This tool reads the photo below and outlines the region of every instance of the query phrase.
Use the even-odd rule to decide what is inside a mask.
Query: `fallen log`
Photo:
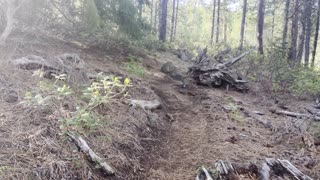
[[[202,167],[197,176],[196,175],[196,180],[213,180],[213,179],[210,173],[206,168]]]
[[[252,51],[247,51],[239,56],[232,59],[223,63],[221,62],[213,62],[211,57],[210,59],[206,54],[208,49],[198,50],[198,57],[196,61],[193,66],[189,68],[189,73],[192,77],[198,84],[216,87],[224,86],[228,87],[230,86],[235,88],[240,91],[247,91],[248,88],[246,84],[248,82],[244,80],[235,73],[230,67],[242,59]]]
[[[282,110],[271,109],[270,112],[280,115],[284,115],[297,118],[311,118],[315,120],[316,121],[320,121],[320,117],[317,115],[311,115],[299,113],[293,112]]]
[[[133,107],[139,107],[146,111],[147,110],[151,110],[158,109],[161,105],[160,101],[158,100],[148,101],[142,100],[138,100],[132,99],[130,100],[129,101],[129,105]]]
[[[287,160],[283,160],[277,159],[267,158],[266,161],[267,164],[270,168],[278,173],[278,175],[288,175],[292,178],[296,179],[297,180],[312,180],[312,178],[306,175],[299,170]]]
[[[110,176],[114,176],[115,174],[115,170],[106,162],[101,158],[91,149],[87,143],[81,136],[77,136],[73,134],[69,133],[68,134],[68,135],[80,150],[86,155],[90,162],[95,163],[95,164],[105,175]]]
[[[202,168],[196,177],[196,180],[204,180],[212,178],[213,179],[219,180],[238,179],[243,179],[240,177],[246,176],[252,178],[256,178],[262,180],[268,180],[272,177],[286,177],[291,179],[302,180],[312,180],[312,178],[306,175],[299,170],[287,160],[283,160],[270,158],[267,158],[260,166],[254,163],[244,164],[231,163],[227,161],[219,160],[215,165],[216,170],[219,174],[215,174],[214,178],[211,175],[212,173],[206,169]]]

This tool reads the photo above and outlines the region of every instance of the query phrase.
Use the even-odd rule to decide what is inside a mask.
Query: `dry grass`
[[[29,36],[20,37],[24,40],[23,48],[18,45],[22,44],[14,40],[9,40],[9,45],[1,53],[1,58],[6,60],[1,62],[0,77],[1,92],[7,92],[10,88],[18,93],[20,100],[16,103],[7,103],[3,101],[6,94],[1,93],[0,110],[0,129],[1,133],[0,140],[0,162],[0,179],[103,179],[103,175],[99,171],[95,169],[94,165],[88,162],[84,156],[59,128],[61,124],[58,120],[57,112],[61,111],[56,104],[50,107],[40,108],[26,107],[22,105],[18,104],[23,98],[26,91],[33,91],[37,92],[37,85],[40,79],[36,77],[32,77],[32,72],[21,70],[17,70],[8,63],[11,59],[32,54],[48,57],[52,57],[59,54],[79,52],[79,50],[73,48],[61,42],[54,40],[48,41],[44,44],[40,37],[33,39]],[[100,126],[92,131],[82,132],[84,137],[93,150],[113,166],[117,172],[115,179],[134,179],[138,177],[142,177],[144,173],[141,164],[141,159],[147,154],[145,149],[148,143],[144,143],[142,139],[153,138],[155,131],[162,126],[163,113],[159,112],[157,125],[151,125],[146,114],[143,110],[130,108],[126,103],[120,102],[108,105],[107,112],[103,112]],[[132,87],[129,93],[135,98],[152,99],[157,96],[145,85],[141,86],[143,82],[134,80],[138,88]],[[108,70],[113,68],[109,66],[105,69],[99,65],[95,64],[100,62],[92,60],[88,66],[87,71],[92,71],[97,66],[102,70],[108,73]],[[76,77],[69,83],[79,84]],[[72,101],[67,103],[74,107],[76,103]],[[86,58],[91,55],[85,54]],[[8,48],[12,46],[17,48]],[[26,39],[31,40],[26,42]]]
[[[147,64],[148,72],[146,79],[138,77],[132,80],[134,85],[130,90],[131,97],[135,99],[152,100],[156,98],[161,98],[164,108],[155,112],[151,121],[144,111],[130,107],[123,100],[110,104],[101,112],[101,119],[100,126],[90,131],[81,131],[81,134],[95,152],[113,166],[117,171],[116,179],[194,179],[198,167],[204,165],[212,168],[216,160],[229,160],[233,162],[245,163],[250,161],[258,162],[267,157],[272,157],[288,159],[305,172],[315,177],[320,177],[319,150],[313,152],[302,146],[301,137],[296,134],[284,135],[283,124],[289,124],[292,120],[285,117],[278,116],[268,113],[264,116],[276,127],[275,131],[270,131],[251,118],[240,112],[236,115],[243,120],[239,121],[231,114],[223,110],[223,106],[232,103],[254,110],[261,110],[267,112],[271,102],[266,97],[262,101],[251,94],[244,95],[237,93],[201,88],[191,90],[194,96],[180,94],[175,87],[178,83],[153,74],[159,73],[157,67],[169,60],[176,60],[171,54],[164,54],[154,58],[158,60]],[[124,58],[120,56],[110,56],[100,50],[88,48],[84,50],[62,41],[39,34],[35,35],[31,33],[9,40],[9,45],[1,50],[0,87],[0,179],[104,179],[103,175],[98,171],[63,133],[59,127],[61,123],[59,119],[63,114],[59,105],[54,105],[48,108],[39,108],[27,107],[17,104],[23,99],[25,91],[37,91],[38,78],[32,76],[32,72],[14,69],[7,60],[33,54],[48,57],[52,57],[65,53],[77,53],[86,63],[85,72],[95,73],[100,72],[110,73],[122,76],[128,76],[127,72],[120,67]],[[19,96],[19,101],[15,103],[7,103],[3,100],[10,89],[17,92]],[[310,169],[305,167],[303,158],[312,157],[317,163]],[[169,129],[166,120],[165,114],[170,113],[175,120]],[[295,110],[302,109],[296,106],[304,107],[303,103],[294,101],[290,106]],[[73,97],[68,103],[74,109],[77,98]],[[185,71],[186,66],[176,62],[181,71]],[[70,113],[71,109],[64,109],[63,113]],[[71,83],[79,84],[75,78]]]

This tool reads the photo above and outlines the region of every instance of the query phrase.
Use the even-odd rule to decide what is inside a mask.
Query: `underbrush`
[[[133,75],[139,76],[140,77],[144,77],[145,73],[145,68],[138,63],[142,60],[137,59],[139,58],[133,57],[132,56],[128,58],[128,62],[125,63],[125,68],[127,72]]]
[[[258,91],[262,91],[268,93],[273,93],[274,95],[281,94],[291,94],[298,97],[316,97],[320,95],[320,71],[317,69],[313,69],[306,67],[302,65],[293,65],[288,59],[287,52],[282,50],[279,46],[275,46],[269,50],[266,56],[262,56],[256,53],[252,53],[247,57],[247,61],[241,62],[238,67],[243,74],[251,82],[253,82],[251,86],[257,86],[261,87],[255,90]]]
[[[84,87],[80,94],[76,94],[74,90],[65,83],[66,78],[66,74],[54,75],[56,80],[53,84],[51,82],[44,80],[39,81],[38,92],[35,93],[27,92],[24,99],[21,103],[39,109],[44,109],[50,106],[51,108],[59,110],[62,115],[59,121],[62,132],[85,133],[100,125],[100,115],[102,110],[112,102],[120,100],[128,96],[127,89],[130,85],[130,80],[127,78],[122,81],[118,77],[102,75],[101,73],[96,76],[96,80],[89,85]],[[39,73],[40,77],[41,73]]]

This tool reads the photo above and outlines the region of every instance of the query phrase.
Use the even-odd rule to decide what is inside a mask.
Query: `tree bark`
[[[263,45],[263,38],[264,26],[264,22],[265,6],[265,0],[259,0],[259,4],[258,17],[257,30],[258,28],[258,42],[259,48],[258,46],[258,51],[260,54],[264,54]]]
[[[291,64],[294,65],[296,64],[297,45],[298,31],[298,18],[299,4],[299,0],[295,0],[294,11],[292,22],[291,37],[291,45],[290,49],[289,54],[288,56]]]
[[[315,57],[317,48],[319,33],[320,17],[320,0],[318,0],[318,4],[317,17],[316,26],[315,35],[313,47],[312,56],[312,63],[311,65],[313,69],[315,62]]]
[[[312,1],[310,0],[305,2],[306,6],[306,29],[305,46],[305,51],[304,55],[305,67],[308,67],[309,65],[310,46],[311,32],[312,28],[311,30],[312,25],[311,22],[311,18],[312,12],[311,14],[312,8]]]
[[[214,32],[215,24],[215,16],[216,4],[216,0],[213,0],[213,9],[212,24],[211,35],[211,39],[210,44],[213,45]]]
[[[158,22],[158,18],[159,12],[158,7],[159,7],[157,3],[158,2],[155,2],[155,6],[154,21],[154,26],[155,34],[157,34],[158,29],[157,31],[158,27],[157,29]]]
[[[159,0],[158,9],[158,26],[159,38],[160,40],[160,35],[161,23],[162,15],[161,17],[162,11],[162,0]]]
[[[150,15],[150,24],[152,28],[153,25],[153,12],[154,8],[153,10],[154,0],[151,1],[150,12],[151,10]]]
[[[290,0],[286,0],[285,10],[284,23],[283,33],[282,40],[282,49],[285,49],[286,47],[287,41],[288,25],[289,14],[290,4]]]
[[[143,5],[143,1],[141,0],[139,0],[138,3],[139,16],[139,20],[142,21],[142,17]]]
[[[220,27],[220,14],[221,4],[221,0],[218,0],[218,2],[217,7],[218,5],[217,9],[218,7],[217,12],[217,22],[216,37],[216,43],[219,43]]]
[[[239,49],[242,50],[243,48],[244,39],[245,27],[246,21],[247,5],[247,0],[243,0],[243,6],[242,21],[241,25],[240,40],[240,45]]]
[[[6,12],[6,25],[4,31],[1,33],[0,38],[0,45],[4,45],[5,44],[8,37],[11,33],[14,27],[15,19],[14,20],[14,15],[19,8],[27,1],[25,0],[21,1],[18,5],[18,6],[15,7],[14,2],[16,2],[11,0],[7,0],[5,1],[7,5]]]
[[[176,7],[175,24],[174,29],[174,35],[173,40],[175,40],[176,36],[177,27],[178,19],[179,3],[179,0],[175,0],[177,1],[176,4],[177,4]]]
[[[228,32],[227,16],[225,14],[224,23],[224,43],[227,44],[227,40],[228,36],[227,32]]]
[[[162,0],[161,5],[161,20],[160,25],[159,36],[159,40],[163,42],[167,41],[166,40],[166,36],[167,22],[167,10],[168,0]]]
[[[175,14],[176,6],[175,8],[176,4],[176,0],[173,0],[172,10],[171,25],[171,31],[170,38],[170,42],[173,42],[174,34],[175,19]]]
[[[276,9],[275,0],[272,1],[273,6],[272,15],[272,25],[271,30],[272,28],[271,32],[272,30],[272,41],[274,37],[274,33],[275,21],[275,11]]]
[[[301,33],[300,31],[299,40],[298,50],[297,59],[297,63],[299,66],[302,62],[302,58],[304,50],[305,38],[305,27],[306,13],[306,9],[305,5],[306,3],[304,2],[302,3],[304,3],[303,8],[303,9],[300,13]]]

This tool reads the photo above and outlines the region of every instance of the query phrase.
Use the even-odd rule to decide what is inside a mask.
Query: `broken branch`
[[[89,160],[97,165],[102,171],[102,172],[108,176],[112,176],[115,175],[115,172],[113,168],[106,162],[101,158],[91,149],[87,143],[81,136],[77,136],[73,134],[69,133],[68,134],[68,135],[80,150],[87,156]]]

